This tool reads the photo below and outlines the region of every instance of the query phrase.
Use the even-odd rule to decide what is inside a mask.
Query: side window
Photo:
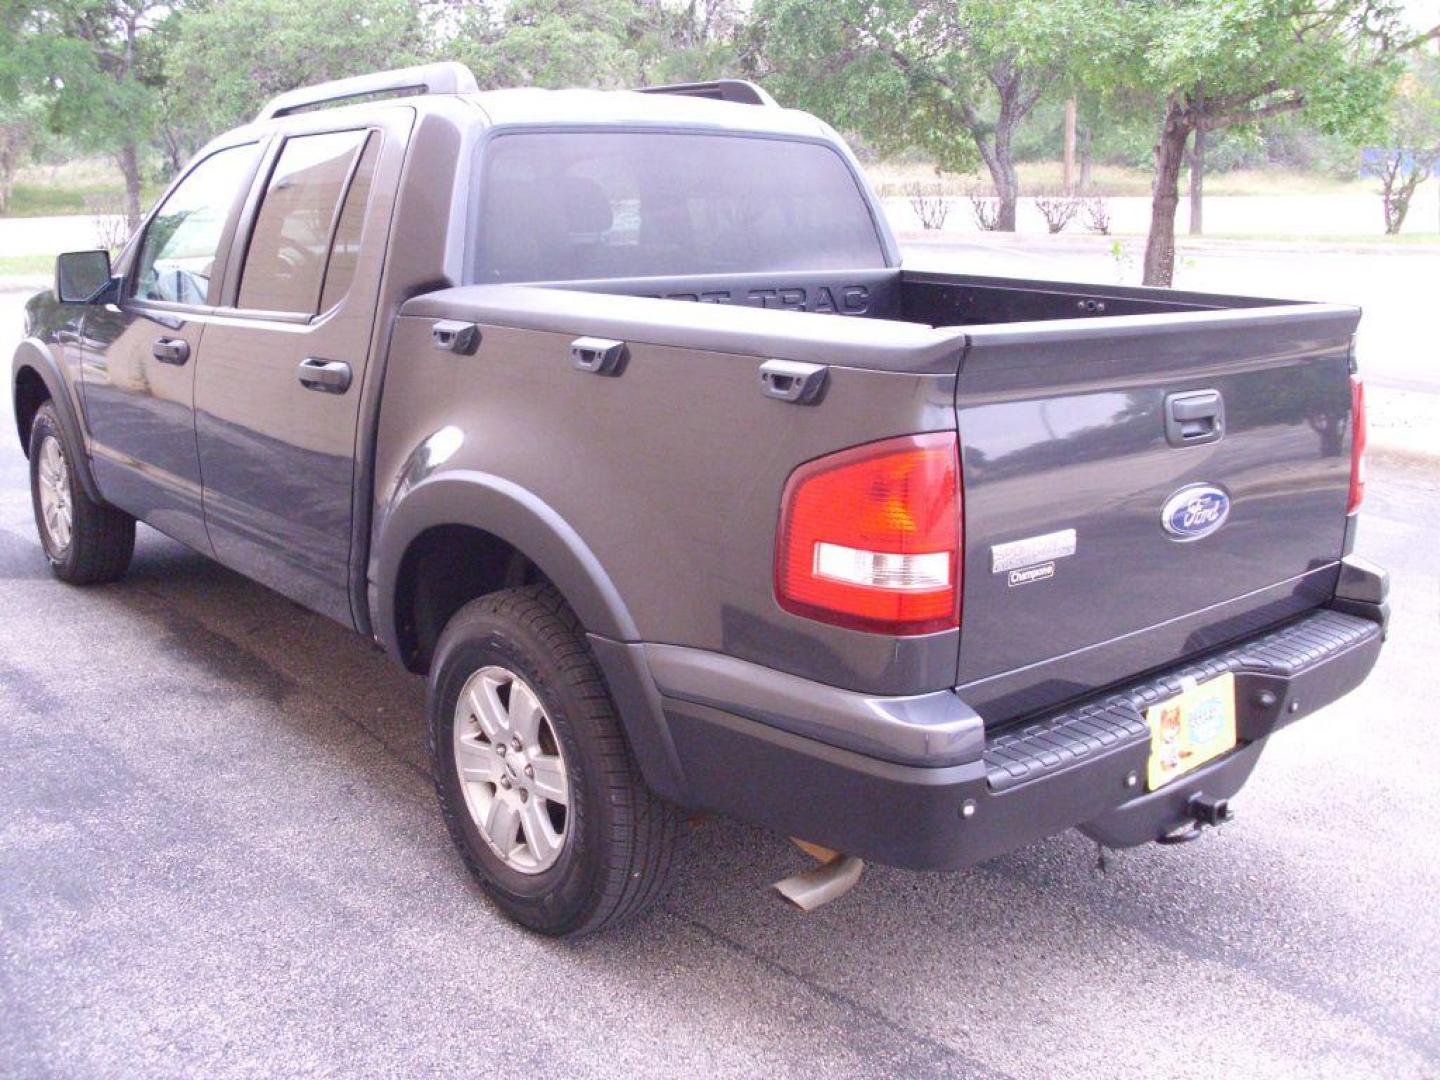
[[[200,305],[207,303],[210,281],[225,224],[240,192],[249,181],[258,149],[254,143],[220,150],[197,165],[171,193],[147,225],[136,266],[134,295],[136,299]]]
[[[336,229],[324,282],[319,310],[326,311],[343,297],[352,283],[358,261],[362,230],[379,153],[381,139],[378,134],[372,134],[366,143],[344,202]]]
[[[240,308],[308,314],[315,314],[339,205],[357,155],[369,132],[361,130],[289,137],[276,162],[255,221],[243,267],[237,303]]]

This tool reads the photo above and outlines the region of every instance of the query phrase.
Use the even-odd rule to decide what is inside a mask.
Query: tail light
[[[1352,431],[1351,470],[1347,514],[1354,514],[1359,509],[1364,497],[1366,467],[1364,457],[1367,439],[1367,427],[1363,379],[1359,375],[1351,374],[1352,403]]]
[[[780,607],[795,614],[851,628],[896,635],[920,634],[958,627],[962,539],[962,508],[957,439],[954,433],[935,433],[897,438],[852,448],[802,465],[791,475],[784,492],[777,541],[775,589]]]

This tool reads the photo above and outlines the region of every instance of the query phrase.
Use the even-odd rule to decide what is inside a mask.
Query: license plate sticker
[[[1189,688],[1176,697],[1146,709],[1146,716],[1151,735],[1151,751],[1148,764],[1147,790],[1155,790],[1236,746],[1235,693],[1233,673],[1227,673],[1216,678]]]

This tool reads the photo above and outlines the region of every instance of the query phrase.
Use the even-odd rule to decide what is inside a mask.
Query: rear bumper
[[[989,734],[970,727],[967,710],[947,713],[936,742],[948,763],[936,767],[891,760],[826,742],[720,706],[718,701],[678,697],[660,682],[669,754],[682,783],[670,795],[696,808],[718,811],[877,862],[917,869],[959,868],[1075,826],[1116,848],[1147,842],[1186,824],[1190,797],[1228,798],[1242,787],[1271,733],[1334,701],[1363,681],[1377,659],[1384,631],[1377,609],[1318,610],[1252,639],[1076,706]],[[1143,710],[1180,692],[1182,679],[1205,680],[1228,671],[1236,675],[1238,749],[1153,793],[1143,791],[1150,737]],[[953,760],[963,745],[969,760]]]

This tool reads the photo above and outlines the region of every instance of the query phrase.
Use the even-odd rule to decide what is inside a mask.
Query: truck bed
[[[626,596],[667,595],[662,608],[685,616],[638,628],[645,640],[707,648],[855,690],[902,694],[954,686],[989,723],[1024,716],[1216,647],[1321,605],[1333,592],[1346,537],[1345,508],[1349,478],[1350,348],[1359,311],[1348,307],[1133,288],[1080,285],[888,269],[814,274],[731,275],[465,287],[418,297],[403,308],[404,317],[461,319],[520,332],[542,332],[555,352],[581,334],[626,342],[644,374],[643,402],[616,389],[598,395],[620,412],[593,432],[577,430],[570,401],[567,441],[598,439],[587,483],[633,489],[635,462],[664,461],[665,483],[707,493],[705,515],[649,505],[640,489],[624,497],[647,505],[647,521],[678,545],[673,580],[617,532],[614,558],[635,568]],[[896,641],[834,628],[790,626],[770,594],[771,544],[784,476],[801,461],[887,434],[952,427],[959,431],[964,493],[964,565],[960,632]],[[1226,527],[1202,543],[1178,543],[1161,528],[1161,508],[1191,484],[1220,484],[1232,506]],[[756,366],[770,357],[824,364],[831,370],[827,396],[816,409],[762,400]],[[1223,437],[1194,446],[1168,444],[1165,411],[1174,394],[1218,393],[1225,409]],[[1049,559],[1045,576],[1013,582],[997,554],[1011,545],[1074,529],[1074,552]],[[709,544],[725,549],[726,582],[687,584],[681,548]],[[613,530],[576,492],[577,527],[592,540]],[[690,589],[695,603],[675,604],[676,590]],[[533,413],[538,385],[525,390]]]

